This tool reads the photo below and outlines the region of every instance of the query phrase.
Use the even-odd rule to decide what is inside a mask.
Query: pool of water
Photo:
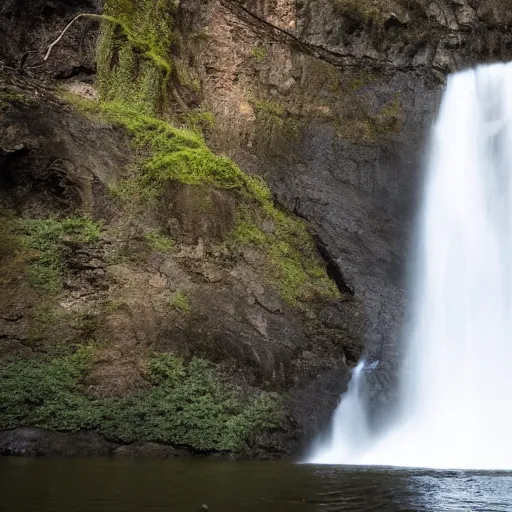
[[[254,511],[276,512],[295,511],[398,511],[421,512],[467,511],[512,512],[512,472],[442,471],[300,465],[284,462],[234,462],[203,459],[152,460],[146,459],[40,459],[0,457],[0,507],[3,512],[140,512],[199,511],[202,504],[207,504],[209,512]]]

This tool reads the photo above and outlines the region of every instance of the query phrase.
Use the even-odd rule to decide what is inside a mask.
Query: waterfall
[[[332,430],[327,441],[319,440],[314,449],[314,462],[337,464],[340,460],[350,461],[358,456],[360,446],[366,446],[370,440],[370,436],[361,388],[363,372],[366,363],[362,360],[353,371],[347,392],[336,411],[332,423]]]
[[[407,347],[400,379],[400,403],[394,419],[385,432],[368,434],[365,419],[360,417],[363,406],[358,384],[350,386],[334,416],[331,437],[314,450],[310,462],[327,463],[473,469],[512,469],[512,178],[512,64],[495,64],[450,75],[433,133],[423,197],[419,214],[419,233],[411,300],[412,329],[407,338]],[[363,440],[358,434],[358,425],[365,425]],[[354,372],[353,379],[361,379],[362,372]]]

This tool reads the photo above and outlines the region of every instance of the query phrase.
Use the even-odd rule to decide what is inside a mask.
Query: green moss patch
[[[270,284],[277,288],[284,300],[293,305],[300,301],[307,301],[316,295],[329,298],[339,298],[339,292],[334,282],[327,276],[325,266],[319,257],[311,236],[307,229],[306,223],[279,210],[270,204],[265,204],[262,211],[241,208],[238,213],[237,224],[231,235],[237,246],[256,246],[262,248],[266,253],[269,265],[267,269],[267,274]],[[266,221],[272,225],[271,229],[266,232],[259,226]]]
[[[164,183],[171,180],[190,185],[209,185],[222,189],[231,189],[240,193],[244,196],[263,203],[269,201],[270,193],[268,188],[261,179],[245,174],[228,158],[216,155],[207,147],[201,135],[194,131],[177,128],[162,120],[141,113],[122,102],[106,102],[99,105],[89,104],[87,108],[96,110],[106,116],[109,121],[124,126],[132,136],[132,141],[136,147],[151,155],[141,164],[141,173],[132,180],[117,187],[117,195],[129,199],[131,194],[145,200],[150,200],[161,193]]]
[[[251,57],[258,61],[264,60],[267,57],[268,53],[268,49],[263,46],[258,46],[251,49],[250,54]]]
[[[177,3],[173,0],[106,0],[104,8],[104,22],[97,50],[98,72],[98,82],[100,93],[103,99],[109,101],[121,100],[131,105],[143,114],[155,113],[164,97],[166,83],[172,71],[171,56],[171,48],[174,37],[172,28],[174,11]]]
[[[153,230],[145,234],[145,238],[149,246],[154,250],[158,252],[165,253],[172,253],[175,249],[175,243],[171,238],[164,234],[158,231]]]
[[[204,360],[194,359],[188,363],[169,354],[156,354],[148,360],[145,375],[151,386],[148,390],[132,395],[118,398],[94,399],[87,396],[81,384],[91,363],[91,349],[85,348],[72,355],[53,359],[34,358],[3,365],[0,369],[0,430],[28,426],[35,426],[63,431],[96,430],[110,440],[126,443],[143,440],[185,446],[201,451],[234,451],[239,449],[256,434],[279,424],[280,418],[276,401],[270,395],[264,394],[243,400],[231,385],[223,383],[212,366]]]
[[[169,302],[171,307],[183,313],[189,312],[190,308],[190,303],[188,298],[186,294],[181,290],[177,290],[171,298]]]

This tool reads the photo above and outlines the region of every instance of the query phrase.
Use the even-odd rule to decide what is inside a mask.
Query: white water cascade
[[[362,405],[357,381],[365,373],[360,370],[353,375],[353,382],[335,414],[331,437],[315,449],[308,462],[323,463],[471,469],[512,469],[512,64],[494,64],[450,76],[434,131],[420,214],[419,241],[413,286],[412,330],[408,337],[408,347],[401,376],[400,408],[386,433],[369,435],[361,415]],[[359,436],[358,426],[363,425],[364,437]]]

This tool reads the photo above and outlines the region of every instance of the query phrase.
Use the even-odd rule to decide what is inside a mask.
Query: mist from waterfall
[[[369,433],[359,379],[364,379],[363,367],[354,372],[351,385],[334,416],[331,436],[314,449],[309,462],[321,463],[476,469],[512,469],[512,113],[512,64],[495,64],[450,75],[433,133],[420,216],[418,245],[412,288],[412,329],[408,336],[400,383],[400,404],[385,432]],[[363,425],[363,437],[358,426]]]

